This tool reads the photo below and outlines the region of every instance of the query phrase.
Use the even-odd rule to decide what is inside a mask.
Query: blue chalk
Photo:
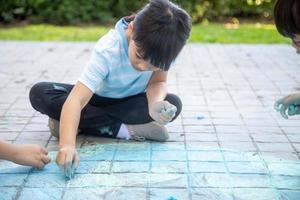
[[[72,162],[69,170],[66,170],[66,167],[64,170],[65,179],[67,180],[71,180],[74,176],[74,171],[75,171],[74,167],[74,163]]]
[[[199,116],[198,115],[197,120],[201,120],[205,118],[204,116]]]

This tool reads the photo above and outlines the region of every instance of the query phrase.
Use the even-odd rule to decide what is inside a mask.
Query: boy
[[[166,82],[168,70],[188,39],[191,28],[191,21],[189,15],[181,8],[167,0],[150,0],[150,3],[135,15],[123,18],[116,24],[115,28],[99,40],[95,47],[90,60],[75,86],[61,83],[38,83],[31,88],[30,95],[30,100],[33,107],[37,110],[49,116],[49,125],[52,135],[60,138],[59,149],[56,159],[57,164],[64,170],[68,177],[72,177],[72,169],[78,167],[79,157],[75,147],[77,133],[87,133],[110,137],[133,139],[142,141],[146,139],[160,141],[167,141],[168,133],[164,125],[174,120],[181,112],[181,101],[175,94],[167,94]]]
[[[279,33],[286,37],[292,38],[293,46],[295,48],[297,53],[300,54],[300,0],[277,0],[274,10],[275,23]],[[299,115],[300,113],[300,93],[295,93],[297,94],[292,94],[285,97],[279,100],[275,104],[275,109],[280,112],[283,118],[284,116],[287,120],[288,116]]]

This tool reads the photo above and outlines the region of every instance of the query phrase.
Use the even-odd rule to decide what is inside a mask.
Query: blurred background
[[[149,0],[142,0],[138,1],[134,0],[0,0],[0,40],[7,40],[69,41],[95,41],[108,31],[119,18],[136,12],[146,4]],[[278,34],[273,23],[273,7],[276,0],[172,0],[189,12],[193,20],[194,24],[190,42],[227,43],[288,43],[289,41]]]

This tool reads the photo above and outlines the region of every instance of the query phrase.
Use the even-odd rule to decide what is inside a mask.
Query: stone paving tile
[[[206,133],[186,133],[185,135],[186,141],[199,141],[212,142],[217,141],[217,136],[216,134]]]
[[[78,136],[76,144],[81,157],[81,161],[74,179],[66,181],[54,162],[59,140],[50,136],[47,125],[48,118],[32,109],[28,97],[29,88],[37,81],[54,81],[75,83],[90,55],[94,43],[32,42],[0,42],[0,91],[1,96],[0,103],[0,138],[16,144],[33,143],[44,145],[49,149],[52,162],[42,170],[22,166],[6,161],[0,161],[0,200],[15,199],[56,199],[141,199],[154,200],[158,199],[217,200],[245,200],[250,199],[265,200],[300,200],[300,136],[300,116],[293,117],[288,120],[283,119],[272,109],[275,100],[292,92],[299,92],[300,81],[297,76],[300,72],[300,60],[291,47],[286,45],[232,45],[210,44],[190,44],[186,46],[179,57],[178,62],[170,72],[168,83],[170,92],[178,93],[183,102],[183,110],[177,120],[167,126],[170,133],[170,141],[165,143],[149,142],[139,142],[102,138],[91,136]]]
[[[149,170],[150,164],[148,162],[138,161],[122,162],[114,161],[113,163],[112,172],[115,173],[147,173]]]
[[[135,151],[117,151],[115,156],[114,159],[114,160],[119,161],[149,161],[150,159],[150,151],[144,151],[139,150]]]
[[[219,141],[224,142],[250,142],[252,141],[250,135],[248,134],[221,134],[219,133],[217,134]]]
[[[276,199],[276,195],[275,195],[273,190],[272,189],[256,188],[240,188],[238,189],[234,189],[234,195],[236,199],[250,200],[254,199],[259,200],[274,200]]]
[[[12,162],[6,161],[0,161],[0,174],[25,174],[29,173],[29,172],[31,169],[31,167],[23,166],[16,164]]]
[[[227,164],[229,172],[233,173],[248,174],[266,174],[268,173],[268,169],[267,168],[264,164],[265,163],[259,162],[227,162]]]
[[[101,188],[71,188],[67,189],[64,195],[63,200],[98,200],[117,199],[123,200],[130,199],[146,199],[146,189],[138,188],[132,188],[112,187],[105,187]]]
[[[18,132],[0,132],[0,138],[4,140],[10,140],[14,141],[20,133]]]
[[[222,155],[221,152],[215,151],[188,151],[187,153],[189,162],[190,161],[223,161]]]
[[[295,162],[296,163],[268,163],[268,168],[271,174],[274,175],[279,175],[294,176],[298,176],[300,173],[300,169],[299,164]],[[288,168],[289,170],[286,169]]]
[[[165,161],[159,162],[153,161],[151,164],[151,172],[154,173],[188,173],[188,170],[187,163],[183,161]]]
[[[175,188],[173,187],[182,188],[187,188],[188,185],[187,180],[187,175],[185,174],[150,174],[149,183],[149,187],[168,188]]]
[[[191,173],[226,173],[226,168],[223,162],[196,162],[192,161],[194,162],[189,162],[189,168]]]
[[[224,173],[193,173],[195,174],[191,174],[190,179],[191,177],[191,187],[203,187],[201,188],[211,187],[218,188],[231,187],[230,182],[230,177],[228,174]]]
[[[286,136],[285,135],[271,134],[265,135],[255,134],[251,134],[251,137],[252,135],[254,141],[259,142],[266,142],[270,143],[275,142],[285,142],[285,143],[289,142]]]
[[[169,189],[152,188],[154,189],[150,189],[150,200],[154,200],[171,199],[189,199],[189,194],[187,189],[167,188]]]
[[[229,180],[232,187],[236,188],[241,187],[246,187],[244,188],[251,187],[255,187],[262,188],[271,187],[271,183],[267,175],[257,174],[233,174],[235,175],[231,175]]]
[[[81,163],[81,164],[78,168],[76,172],[79,173],[85,174],[94,173],[109,173],[110,171],[111,162],[107,161],[85,161]]]
[[[57,188],[61,188],[65,187],[66,183],[66,182],[63,176],[59,173],[54,174],[38,173],[32,173],[34,174],[30,174],[26,181],[25,186],[26,187],[35,187],[40,188],[38,187],[47,188],[53,188],[53,187]]]
[[[287,176],[275,175],[273,176],[272,177],[272,182],[274,187],[278,189],[287,189],[296,190],[300,190],[300,181],[299,176]]]
[[[225,141],[226,142],[221,141],[220,144],[222,148],[227,149],[237,149],[241,151],[247,152],[249,151],[253,152],[251,151],[256,151],[256,148],[252,142],[245,142]]]
[[[23,183],[27,176],[27,174],[21,174],[18,173],[14,174],[0,174],[1,181],[0,183],[0,187],[6,186],[7,187],[19,186]]]
[[[0,191],[1,197],[0,195],[0,200],[7,200],[14,199],[16,196],[17,192],[17,188],[11,187],[0,187]]]
[[[186,152],[184,151],[177,151],[171,150],[169,151],[153,151],[152,154],[152,160],[155,161],[186,161]]]
[[[293,152],[295,151],[291,144],[289,143],[277,143],[273,142],[271,143],[255,143],[259,146],[258,147],[261,151],[278,152]]]
[[[293,145],[298,153],[299,151],[300,153],[300,143],[293,143]]]
[[[260,152],[261,156],[265,161],[270,162],[282,162],[280,161],[291,162],[295,161],[297,162],[299,161],[298,157],[296,153],[277,152]]]
[[[300,143],[300,135],[298,134],[286,134],[290,141],[296,143]]]
[[[290,200],[299,199],[300,197],[300,191],[298,190],[299,191],[295,190],[279,190],[280,198],[283,200]]]
[[[56,200],[60,200],[63,192],[64,191],[60,188],[52,188],[46,187],[48,188],[24,188],[21,193],[18,199],[22,200],[26,200],[30,197],[32,197],[37,200],[46,200],[51,199]]]
[[[219,143],[217,142],[186,142],[186,149],[189,150],[215,150],[219,149]]]
[[[200,200],[198,199],[205,200],[212,200],[210,199],[219,200],[233,200],[233,193],[230,189],[216,188],[193,188],[192,191],[192,200]]]

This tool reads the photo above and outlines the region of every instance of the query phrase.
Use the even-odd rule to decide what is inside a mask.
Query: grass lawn
[[[190,42],[220,43],[261,43],[265,44],[272,43],[290,43],[289,39],[284,38],[278,34],[274,25],[268,24],[244,24],[238,25],[209,23],[211,24],[201,24],[193,26]],[[21,40],[44,41],[96,41],[112,27],[98,26],[82,26],[78,27],[74,26],[56,26],[43,24],[41,25],[30,25],[7,28],[9,27],[0,27],[0,40]]]

